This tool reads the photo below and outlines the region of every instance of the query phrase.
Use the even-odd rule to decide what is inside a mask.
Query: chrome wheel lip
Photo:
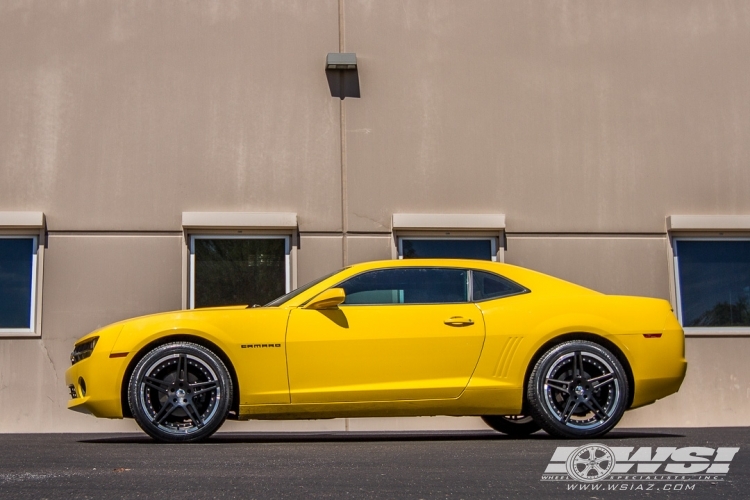
[[[601,356],[586,349],[576,349],[558,356],[546,372],[542,381],[542,397],[548,413],[561,424],[572,429],[592,431],[598,429],[608,424],[618,408],[622,397],[622,391],[616,370],[612,364]],[[596,412],[589,410],[592,416],[590,421],[580,424],[572,420],[565,421],[564,414],[565,410],[561,411],[555,404],[553,391],[563,392],[560,388],[549,385],[548,381],[556,377],[560,367],[573,358],[575,376],[575,357],[578,352],[582,358],[589,358],[600,364],[607,372],[603,375],[611,374],[612,378],[610,391],[610,395],[603,410],[606,418],[597,418]],[[576,393],[578,398],[582,398],[588,395],[590,400],[592,389],[588,381],[592,378],[581,373],[580,380],[572,379],[567,398],[573,397],[572,393]],[[577,406],[571,410],[571,415]],[[573,380],[577,380],[574,386]]]
[[[217,414],[222,394],[220,380],[215,370],[205,361],[199,357],[189,353],[173,353],[159,357],[150,363],[146,369],[142,370],[138,386],[138,395],[141,407],[148,415],[150,424],[157,428],[161,431],[173,435],[189,435],[199,431],[212,421]],[[153,407],[147,399],[147,392],[149,388],[144,379],[151,376],[161,364],[182,356],[186,357],[186,377],[187,375],[187,366],[191,361],[201,369],[207,372],[212,381],[216,383],[215,391],[209,413],[202,418],[202,424],[179,427],[170,426],[155,422],[156,413],[149,409]],[[190,417],[187,409],[188,405],[181,401],[176,404],[168,401],[169,395],[167,401],[160,404],[170,404],[174,409],[169,412],[181,409]],[[176,389],[175,396],[181,391],[182,396],[186,396],[184,389]]]

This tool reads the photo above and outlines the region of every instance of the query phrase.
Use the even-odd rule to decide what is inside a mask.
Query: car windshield
[[[321,282],[338,273],[342,271],[347,268],[344,268],[331,273],[320,278],[316,280],[310,282],[282,296],[277,298],[270,302],[264,305],[263,307],[275,307],[280,305],[295,297],[301,293],[307,290]]]

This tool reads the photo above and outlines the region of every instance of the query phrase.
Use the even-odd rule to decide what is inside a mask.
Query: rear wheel
[[[222,425],[227,416],[233,394],[231,377],[221,359],[205,347],[190,342],[172,342],[158,347],[147,353],[136,366],[129,381],[128,402],[135,420],[144,431],[156,440],[164,442],[191,442],[206,439]]]
[[[541,429],[541,427],[535,422],[531,416],[525,415],[514,415],[510,416],[492,415],[481,417],[485,423],[493,429],[513,437],[522,437],[527,436]]]
[[[629,390],[628,378],[622,365],[612,353],[601,345],[588,341],[576,340],[563,343],[550,349],[539,359],[530,376],[527,391],[530,413],[546,432],[557,437],[572,438],[590,438],[604,435],[619,422],[627,406]]]

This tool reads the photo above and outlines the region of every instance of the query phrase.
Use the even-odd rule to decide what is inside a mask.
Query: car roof
[[[505,264],[492,261],[472,259],[434,258],[423,258],[421,259],[411,259],[383,260],[352,264],[350,267],[354,269],[365,270],[382,268],[405,267],[453,267],[483,269],[488,269],[507,266]]]

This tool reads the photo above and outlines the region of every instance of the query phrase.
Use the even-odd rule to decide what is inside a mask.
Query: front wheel
[[[209,437],[224,423],[230,407],[233,391],[231,378],[224,364],[218,356],[202,346],[187,342],[174,342],[157,347],[145,355],[136,366],[129,381],[128,401],[133,416],[137,423],[145,432],[158,441],[175,443],[200,441]]]
[[[535,422],[531,416],[523,415],[511,415],[507,416],[495,415],[481,416],[484,422],[493,429],[513,437],[525,437],[541,429],[541,427]]]
[[[542,355],[531,373],[527,388],[527,395],[531,414],[546,432],[554,436],[568,438],[593,438],[607,433],[620,421],[628,403],[629,383],[623,366],[612,353],[601,345],[589,341],[575,340],[555,346]]]

